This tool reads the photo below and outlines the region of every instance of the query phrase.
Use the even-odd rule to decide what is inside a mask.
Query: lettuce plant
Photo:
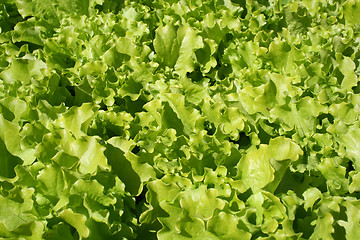
[[[271,239],[355,239],[360,237],[360,128],[359,124],[360,104],[360,0],[271,0],[204,0],[135,1],[123,0],[2,0],[0,9],[0,239],[144,239],[175,240],[196,239],[200,240]]]

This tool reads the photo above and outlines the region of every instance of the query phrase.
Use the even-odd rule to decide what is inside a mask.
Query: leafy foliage
[[[327,1],[323,0],[309,1],[278,0],[268,1],[206,0],[137,1],[85,0],[60,1],[28,0],[4,0],[0,7],[0,238],[15,239],[215,239],[354,239],[360,236],[359,226],[360,157],[359,153],[360,75],[360,29],[358,0]]]

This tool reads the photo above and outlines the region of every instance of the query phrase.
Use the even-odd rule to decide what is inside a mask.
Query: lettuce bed
[[[131,1],[91,0],[1,0],[0,9],[0,237],[8,239],[137,239],[183,240],[188,239],[208,240],[285,239],[356,239],[360,237],[360,122],[360,82],[360,0],[274,0],[270,1],[236,0],[150,0]]]

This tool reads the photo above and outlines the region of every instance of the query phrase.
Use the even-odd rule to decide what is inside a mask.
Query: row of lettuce
[[[338,1],[295,1],[285,0],[263,1],[197,0],[146,1],[74,0],[70,1],[6,0],[0,8],[0,237],[10,239],[225,239],[345,239],[353,240],[360,235],[360,163],[359,92],[360,2],[356,0]]]

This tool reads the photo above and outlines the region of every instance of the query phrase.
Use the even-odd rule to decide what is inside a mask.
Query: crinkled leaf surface
[[[0,6],[0,238],[9,239],[222,239],[356,239],[359,235],[360,154],[359,149],[360,86],[359,82],[360,32],[359,0],[319,1],[297,1],[173,0],[169,1],[91,0],[3,0]]]

